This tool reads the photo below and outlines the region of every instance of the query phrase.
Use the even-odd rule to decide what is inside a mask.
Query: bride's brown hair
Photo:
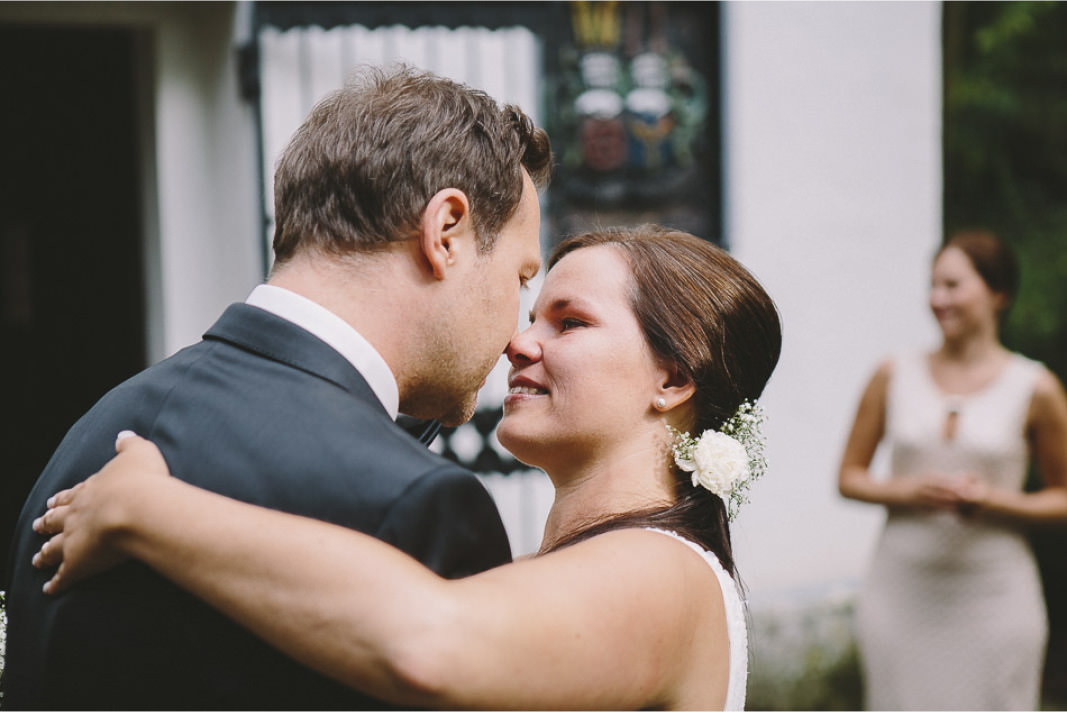
[[[586,247],[611,244],[623,252],[631,268],[630,305],[653,353],[694,384],[692,434],[719,428],[745,400],[755,401],[761,394],[778,361],[781,348],[781,324],[775,304],[752,274],[727,252],[693,235],[654,225],[631,228],[607,228],[568,238],[559,244],[549,259],[549,270],[567,254]],[[557,549],[615,528],[652,527],[672,530],[716,553],[727,572],[734,573],[726,506],[720,498],[702,487],[693,487],[689,474],[676,469],[676,502],[670,507],[626,513],[593,523],[552,546]]]

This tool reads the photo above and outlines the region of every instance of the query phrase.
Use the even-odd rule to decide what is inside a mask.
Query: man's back
[[[349,526],[399,546],[445,576],[462,576],[508,560],[506,536],[490,497],[472,475],[428,452],[390,420],[363,379],[340,355],[303,330],[253,307],[238,305],[227,312],[205,340],[114,389],[69,432],[27,501],[14,542],[5,706],[13,707],[148,708],[313,708],[382,706],[296,665],[231,622],[138,564],[126,564],[52,600],[39,592],[47,576],[28,565],[40,541],[28,528],[49,495],[88,476],[110,458],[116,432],[129,428],[156,441],[175,476],[232,497]]]

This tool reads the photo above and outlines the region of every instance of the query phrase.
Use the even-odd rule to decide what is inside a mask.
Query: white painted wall
[[[178,3],[173,14],[156,27],[156,153],[159,196],[160,262],[162,266],[160,315],[163,327],[160,357],[197,341],[230,302],[241,301],[263,278],[255,119],[252,107],[239,98],[235,37],[235,3]]]
[[[734,534],[740,571],[755,598],[771,591],[841,584],[852,586],[862,575],[883,516],[877,508],[842,500],[836,493],[836,467],[860,393],[878,361],[894,351],[936,343],[934,327],[925,306],[929,263],[941,233],[941,101],[940,4],[932,2],[729,2],[723,7],[725,201],[727,234],[734,254],[754,271],[778,303],[785,327],[781,362],[765,394],[771,473],[752,490],[752,501],[737,519]]]
[[[0,21],[90,26],[99,25],[128,27],[144,31],[138,69],[143,111],[143,186],[145,214],[146,296],[149,338],[148,353],[151,363],[197,340],[230,302],[242,300],[262,276],[254,113],[238,94],[235,42],[237,3],[130,2],[28,3],[0,2]]]

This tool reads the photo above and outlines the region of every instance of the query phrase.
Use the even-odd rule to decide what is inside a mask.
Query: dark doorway
[[[8,542],[24,498],[66,431],[105,391],[145,366],[145,329],[135,81],[135,34],[129,30],[0,25],[0,239],[0,375],[3,379],[4,424],[0,434],[0,589],[7,576]]]

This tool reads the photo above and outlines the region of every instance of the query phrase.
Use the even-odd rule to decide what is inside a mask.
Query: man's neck
[[[411,336],[417,332],[417,323],[421,316],[411,302],[416,287],[411,282],[411,275],[405,264],[406,257],[394,254],[378,254],[354,257],[338,257],[319,255],[299,255],[276,267],[267,283],[293,292],[322,306],[349,324],[378,351],[398,379],[402,380],[413,345],[409,343]]]

